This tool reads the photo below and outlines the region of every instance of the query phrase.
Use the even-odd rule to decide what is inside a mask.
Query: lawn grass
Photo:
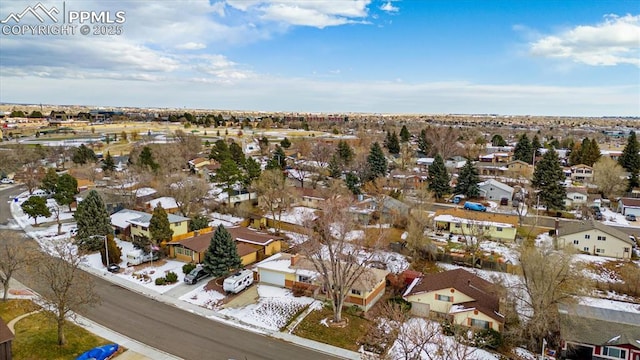
[[[298,336],[350,350],[357,351],[359,347],[359,342],[367,333],[372,324],[369,320],[348,314],[343,311],[342,316],[348,319],[349,323],[347,327],[341,328],[328,327],[320,323],[323,319],[332,317],[333,313],[331,309],[323,308],[322,310],[312,311],[295,329],[294,334]]]
[[[15,325],[16,336],[13,342],[13,356],[14,360],[52,360],[75,359],[77,356],[94,347],[111,343],[105,339],[101,338],[70,322],[65,323],[64,332],[67,340],[67,344],[63,346],[57,346],[57,327],[53,320],[44,313],[38,313],[20,320]]]
[[[21,315],[22,315],[36,310],[40,308],[30,300],[22,299],[11,299],[4,302],[0,302],[0,318],[6,323]]]

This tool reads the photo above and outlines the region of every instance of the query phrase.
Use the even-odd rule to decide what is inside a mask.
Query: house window
[[[589,252],[589,247],[583,247],[583,251],[585,252]]]
[[[597,240],[602,241],[606,241],[606,236],[598,236]]]
[[[299,275],[298,277],[298,281],[300,282],[307,283],[311,283],[311,278],[308,276]]]
[[[149,228],[142,226],[144,227],[141,227],[143,231],[147,231],[148,229]]]
[[[587,235],[584,235],[585,240],[586,239],[590,239],[590,235],[589,234],[585,234]]]
[[[485,228],[485,230],[490,230],[490,226],[488,225],[486,225]]]
[[[604,346],[602,350],[602,354],[613,358],[626,359],[626,350],[624,349],[610,347]]]
[[[498,227],[495,229],[499,232],[502,232],[503,230],[503,228],[502,227]]]
[[[596,253],[604,254],[605,250],[606,249],[601,249],[597,248],[596,251]]]
[[[466,228],[471,228],[471,224],[466,224]]]
[[[579,240],[573,240],[573,244],[575,245],[579,245]]]
[[[351,289],[351,294],[356,295],[361,295],[361,291],[356,289]]]
[[[453,301],[453,298],[450,296],[436,294],[436,299],[440,301],[451,302]]]
[[[624,253],[629,253],[630,252],[630,248],[629,247],[625,247],[624,249]]]
[[[455,228],[460,228],[461,226],[461,224],[460,223],[456,223],[455,226]]]
[[[471,326],[475,328],[488,329],[489,329],[489,322],[487,321],[476,319],[471,318]]]

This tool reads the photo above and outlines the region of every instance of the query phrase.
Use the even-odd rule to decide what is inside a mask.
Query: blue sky
[[[640,116],[640,4],[636,1],[540,1],[331,0],[121,1],[67,0],[64,9],[127,14],[120,36],[7,34],[18,26],[39,22],[29,13],[18,24],[12,19],[0,25],[0,102],[243,110],[313,112],[423,113],[492,113],[517,115]],[[14,0],[0,2],[1,20],[39,2]],[[62,1],[41,1],[45,9],[62,8]]]

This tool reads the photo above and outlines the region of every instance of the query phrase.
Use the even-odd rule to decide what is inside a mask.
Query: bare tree
[[[458,145],[457,141],[460,134],[457,130],[452,127],[437,127],[429,126],[425,130],[428,141],[432,144],[431,149],[431,155],[440,154],[445,160],[455,155],[462,153],[462,149]]]
[[[207,194],[210,189],[209,183],[205,180],[201,178],[189,175],[185,173],[178,173],[173,176],[164,178],[165,179],[163,188],[166,195],[173,197],[176,201],[179,210],[184,216],[191,217],[198,209],[200,202]]]
[[[57,233],[58,235],[62,234],[62,224],[60,216],[62,211],[61,207],[57,202],[49,207],[50,212],[53,216],[56,221],[57,225]]]
[[[2,230],[0,233],[0,282],[2,282],[4,291],[3,296],[3,301],[7,301],[9,290],[9,284],[11,279],[16,272],[26,268],[32,261],[36,249],[31,242],[26,241],[23,234],[15,231]]]
[[[373,260],[380,245],[382,234],[381,228],[375,237],[370,233],[365,236],[354,236],[354,232],[359,229],[356,216],[351,210],[354,199],[350,196],[342,196],[338,195],[331,198],[323,204],[320,214],[316,219],[305,219],[305,226],[308,230],[308,241],[301,247],[301,251],[310,262],[318,275],[318,279],[332,306],[334,323],[342,323],[342,309],[346,298],[354,288],[369,288],[376,281],[372,271],[366,266]]]
[[[41,165],[39,159],[35,159],[28,162],[23,166],[19,172],[19,175],[30,194],[32,194],[34,190],[38,188],[44,176],[46,171]]]
[[[279,233],[281,225],[280,223],[282,214],[289,208],[292,197],[291,193],[286,189],[286,180],[280,170],[276,169],[263,171],[259,178],[255,181],[254,186],[258,194],[259,200],[259,206],[271,214],[274,221],[276,232]]]
[[[521,249],[520,260],[522,275],[516,284],[510,284],[511,294],[516,302],[516,306],[521,310],[523,324],[520,336],[530,350],[540,349],[542,338],[546,339],[552,347],[558,344],[559,325],[558,304],[563,303],[571,303],[575,301],[575,296],[588,293],[592,287],[590,281],[583,275],[581,262],[572,262],[574,248],[569,245],[559,251],[553,250],[552,246],[533,247],[524,245]]]
[[[602,192],[605,197],[622,195],[627,187],[628,180],[626,178],[625,170],[614,160],[609,157],[603,156],[593,165],[593,182]]]
[[[459,222],[462,239],[464,240],[466,251],[471,255],[472,261],[472,267],[476,267],[476,263],[480,254],[481,244],[489,239],[486,230],[486,226],[483,222],[473,218],[472,214],[465,222]]]
[[[89,275],[80,268],[84,257],[79,255],[74,248],[65,242],[59,242],[51,245],[54,256],[41,253],[39,257],[35,262],[34,281],[40,284],[40,299],[48,313],[55,319],[57,326],[58,345],[62,346],[66,344],[64,329],[66,319],[74,316],[74,313],[87,306],[99,303],[99,298],[94,291],[94,283]]]

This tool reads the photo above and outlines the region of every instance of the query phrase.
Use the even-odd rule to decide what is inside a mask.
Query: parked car
[[[479,203],[471,202],[465,202],[464,207],[464,209],[469,210],[477,211],[486,212],[486,207],[483,205]]]
[[[204,268],[200,267],[196,267],[184,277],[184,281],[188,284],[192,284],[191,285],[195,284],[200,280],[210,275],[208,273]]]
[[[594,216],[595,219],[598,220],[603,220],[603,216],[601,212],[596,212]]]
[[[459,204],[464,198],[465,200],[465,195],[461,194],[457,194],[459,195],[454,195],[449,201],[455,204]]]
[[[504,197],[502,199],[501,197],[500,204],[500,205],[504,206],[508,205],[508,198]]]
[[[625,218],[627,221],[631,221],[635,222],[636,220],[636,215],[634,214],[627,214],[625,217]]]
[[[111,263],[107,268],[108,271],[112,273],[116,273],[120,271],[120,267],[119,265],[115,263]]]
[[[14,180],[9,178],[2,178],[0,181],[0,183],[5,184],[13,184],[14,182]]]

